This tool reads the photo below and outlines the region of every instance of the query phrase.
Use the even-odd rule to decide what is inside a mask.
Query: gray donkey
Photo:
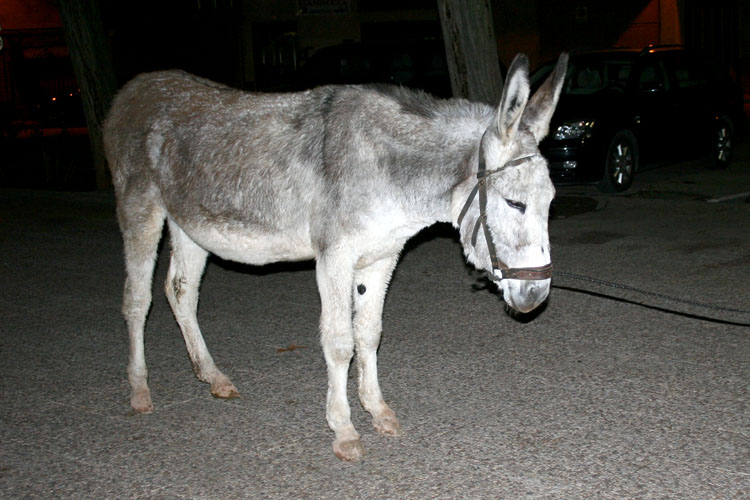
[[[154,262],[165,219],[171,236],[172,253],[165,291],[184,338],[197,378],[211,385],[210,392],[218,398],[235,398],[239,391],[214,363],[201,335],[196,316],[199,285],[209,252],[226,259],[254,265],[314,258],[321,305],[321,343],[328,370],[327,421],[335,436],[333,451],[342,460],[358,460],[365,452],[352,422],[346,390],[348,368],[356,346],[359,375],[359,397],[379,433],[397,435],[401,427],[395,414],[383,399],[377,378],[376,353],[380,339],[384,298],[389,280],[405,242],[423,228],[441,220],[458,228],[467,260],[478,269],[488,271],[510,306],[526,313],[541,304],[549,294],[551,270],[547,221],[554,190],[546,163],[536,147],[547,132],[564,78],[568,56],[561,56],[554,72],[529,100],[528,59],[520,54],[512,62],[498,109],[458,99],[439,100],[423,93],[390,86],[326,86],[298,93],[268,94],[242,92],[176,70],[139,75],[119,92],[104,125],[104,140],[117,198],[117,214],[124,241],[126,271],[123,310],[130,336],[129,376],[132,408],[140,414],[153,411],[144,353],[144,326],[150,305]]]

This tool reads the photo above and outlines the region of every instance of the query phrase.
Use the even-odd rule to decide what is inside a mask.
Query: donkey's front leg
[[[326,413],[327,422],[336,435],[333,445],[334,453],[339,459],[347,461],[359,460],[364,454],[364,448],[350,418],[350,408],[347,397],[347,386],[348,372],[354,348],[352,321],[352,289],[354,260],[345,252],[330,252],[319,257],[316,266],[316,275],[322,306],[320,327],[321,331],[321,343],[328,370],[328,387]]]
[[[377,370],[377,354],[382,328],[382,315],[385,296],[390,278],[397,261],[397,256],[380,260],[356,272],[355,279],[354,305],[355,309],[354,322],[354,335],[356,344],[359,375],[359,395],[362,406],[372,415],[374,428],[381,434],[398,435],[401,429],[400,424],[395,414],[383,399],[379,384]]]

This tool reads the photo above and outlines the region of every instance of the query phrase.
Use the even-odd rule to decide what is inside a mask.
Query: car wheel
[[[611,193],[618,193],[627,190],[632,184],[635,173],[638,168],[638,147],[636,137],[628,130],[623,130],[616,133],[609,144],[605,161],[604,174],[599,186],[600,191]]]
[[[727,168],[731,160],[734,146],[734,131],[731,121],[725,117],[720,117],[712,129],[711,148],[710,156],[707,167],[713,169],[722,169]]]

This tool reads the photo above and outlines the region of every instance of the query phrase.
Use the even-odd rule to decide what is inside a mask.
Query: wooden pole
[[[453,95],[494,105],[498,104],[503,85],[498,58],[496,40],[494,32],[490,0],[438,0],[438,6],[452,86]]]
[[[97,189],[106,189],[112,185],[105,158],[102,137],[102,124],[106,113],[116,90],[114,72],[97,0],[58,0],[58,5],[75,75],[81,91],[83,105],[91,146]]]

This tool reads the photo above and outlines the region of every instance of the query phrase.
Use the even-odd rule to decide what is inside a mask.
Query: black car
[[[650,46],[643,50],[625,49],[571,53],[567,75],[560,100],[552,120],[548,137],[539,146],[549,163],[551,176],[555,184],[596,183],[603,192],[620,192],[629,188],[641,164],[705,156],[710,168],[725,168],[730,162],[735,139],[744,122],[742,89],[729,80],[718,77],[708,64],[680,47],[662,47]],[[541,84],[554,66],[548,62],[532,74],[532,89]]]

